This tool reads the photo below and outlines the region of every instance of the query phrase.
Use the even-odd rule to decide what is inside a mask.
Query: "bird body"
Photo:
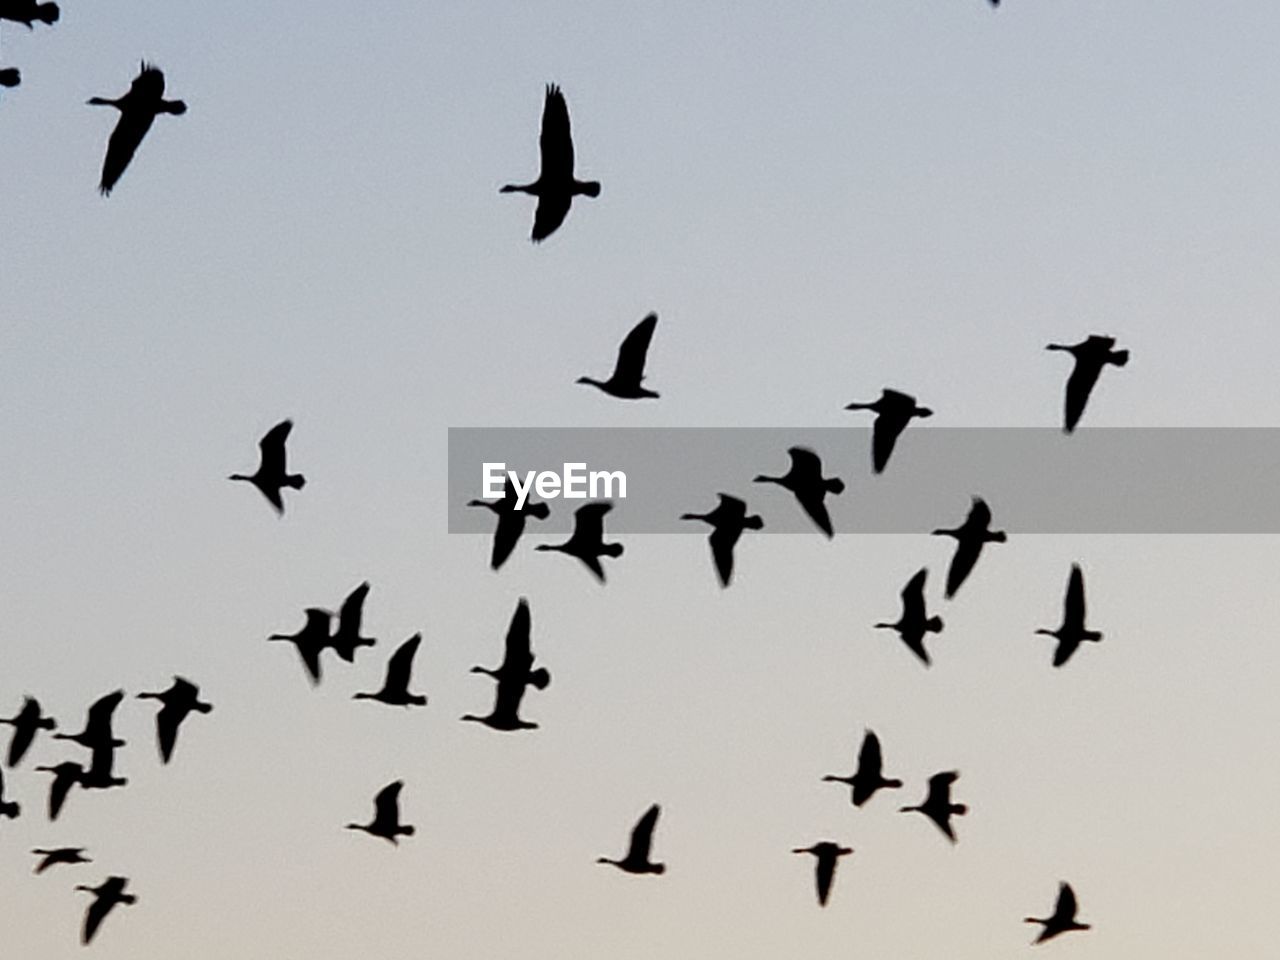
[[[422,638],[420,632],[407,640],[394,652],[388,662],[384,684],[380,690],[372,693],[364,692],[354,694],[352,699],[370,699],[394,706],[419,706],[426,705],[428,699],[424,696],[410,693],[408,688],[411,677],[413,660]]]
[[[630,331],[620,346],[614,369],[608,381],[599,381],[585,376],[578,378],[577,383],[591,385],[616,398],[629,399],[658,398],[659,394],[642,386],[647,353],[658,319],[656,313],[650,313]]]
[[[199,700],[199,687],[182,677],[175,676],[172,685],[164,691],[138,693],[137,699],[156,699],[163,703],[157,717],[157,741],[162,761],[167,764],[173,753],[179,726],[191,712],[210,713],[213,705]]]
[[[45,849],[39,848],[31,850],[32,854],[41,858],[33,872],[37,875],[58,864],[69,864],[67,865],[93,862],[90,858],[84,856],[85,848],[61,847],[63,848]]]
[[[15,68],[0,68],[0,87],[10,88],[14,88],[20,85],[21,81],[21,73],[19,69]]]
[[[881,622],[874,625],[877,629],[893,629],[898,633],[903,643],[927,666],[932,662],[924,645],[925,636],[930,632],[937,633],[943,629],[943,621],[939,616],[927,616],[924,594],[924,589],[928,568],[922,568],[908,582],[901,593],[903,611],[900,618],[896,623]]]
[[[624,549],[621,543],[605,543],[603,539],[603,524],[605,515],[614,507],[611,502],[599,501],[586,504],[575,511],[574,529],[570,539],[560,544],[540,544],[535,548],[539,551],[554,551],[566,553],[577,558],[588,567],[601,583],[605,583],[605,573],[599,559],[603,556],[614,558],[621,556]]]
[[[628,850],[623,859],[618,860],[602,857],[597,859],[597,863],[610,864],[627,873],[660,875],[665,872],[665,864],[651,861],[650,856],[653,831],[660,813],[660,806],[654,803],[638,821],[632,831]]]
[[[330,611],[319,608],[306,608],[305,613],[305,624],[299,631],[292,635],[274,634],[268,637],[268,641],[289,641],[295,645],[313,685],[320,682],[322,674],[320,654],[329,644],[332,615]]]
[[[762,518],[757,515],[747,516],[745,502],[738,498],[721,492],[716,508],[705,514],[684,513],[680,520],[698,520],[709,524],[714,528],[709,538],[714,563],[722,587],[727,587],[731,583],[734,567],[734,549],[743,532],[747,530],[761,530],[764,526]]]
[[[1076,361],[1067,383],[1064,410],[1064,432],[1071,433],[1079,422],[1090,395],[1104,366],[1110,364],[1121,368],[1127,364],[1129,357],[1129,350],[1114,350],[1116,339],[1108,336],[1091,335],[1085,340],[1074,345],[1048,344],[1046,350],[1070,352]]]
[[[494,534],[491,558],[491,569],[498,570],[510,556],[524,531],[527,518],[531,517],[543,521],[551,514],[546,503],[536,503],[526,500],[523,508],[518,507],[518,494],[509,475],[505,482],[503,498],[495,501],[473,500],[468,502],[468,507],[486,507],[498,516],[498,521]]]
[[[1089,930],[1091,925],[1078,922],[1076,918],[1077,904],[1073,889],[1067,882],[1061,882],[1054,913],[1050,917],[1044,918],[1025,917],[1023,922],[1043,925],[1043,929],[1033,943],[1037,944],[1042,943],[1065,932]]]
[[[1082,642],[1099,642],[1104,638],[1100,632],[1088,629],[1085,624],[1086,616],[1086,607],[1083,574],[1079,564],[1073,564],[1064,599],[1063,621],[1057,630],[1037,629],[1034,633],[1054,637],[1059,641],[1053,660],[1054,667],[1061,667],[1068,661]]]
[[[872,730],[866,730],[859,752],[857,769],[854,774],[847,777],[834,775],[823,776],[823,782],[840,782],[848,784],[852,788],[851,799],[852,804],[861,807],[881,788],[899,788],[903,785],[901,780],[883,777],[881,745],[877,736]]]
[[[753,481],[759,483],[774,483],[792,492],[804,511],[827,537],[833,537],[832,524],[824,501],[828,493],[839,495],[844,491],[844,483],[837,478],[826,478],[822,476],[822,462],[814,451],[801,447],[792,447],[787,451],[791,462],[788,473],[780,477],[757,475]]]
[[[20,711],[12,718],[0,719],[0,723],[11,725],[14,729],[6,761],[7,765],[11,768],[17,765],[22,759],[31,745],[37,732],[41,730],[52,730],[56,728],[56,723],[53,718],[43,715],[41,706],[35,698],[27,696]]]
[[[921,805],[900,807],[900,812],[918,812],[928,817],[954,845],[956,838],[950,820],[953,815],[964,815],[968,808],[963,804],[952,803],[950,795],[951,786],[959,776],[958,772],[951,771],[936,774],[930,778],[926,799]]]
[[[872,436],[872,454],[873,472],[879,474],[885,469],[898,439],[912,418],[926,418],[932,416],[932,410],[918,405],[914,397],[898,391],[885,388],[878,400],[868,403],[849,403],[844,410],[869,410],[876,413]]]
[[[99,189],[104,196],[109,195],[131,161],[138,147],[150,129],[156,116],[162,113],[180,115],[186,112],[186,104],[180,100],[167,100],[163,98],[165,83],[163,72],[153,65],[144,62],[126,94],[116,99],[94,97],[87,101],[89,105],[106,105],[115,107],[121,113],[116,126],[110,137],[102,171]]]
[[[91,942],[105,917],[119,904],[131,905],[137,902],[136,896],[124,892],[128,879],[123,877],[111,876],[96,888],[78,884],[75,890],[95,893],[95,899],[88,907],[83,925],[81,940],[82,944],[87,945]]]
[[[397,780],[382,788],[374,798],[375,812],[372,821],[364,825],[352,823],[346,825],[347,829],[360,830],[398,845],[398,836],[412,836],[415,832],[414,826],[401,824],[399,809],[399,795],[404,782]]]
[[[935,529],[932,534],[953,537],[958,543],[948,570],[945,595],[948,599],[952,598],[969,575],[977,561],[984,545],[990,542],[1004,543],[1007,537],[1004,531],[990,531],[991,510],[981,497],[973,497],[969,513],[961,526],[953,529]]]
[[[284,514],[284,506],[280,490],[287,488],[301,490],[305,484],[305,476],[287,473],[286,442],[293,425],[291,420],[286,419],[270,429],[260,440],[260,461],[258,469],[252,475],[236,474],[230,475],[228,479],[250,482],[263,494],[280,516]]]
[[[820,906],[826,907],[839,857],[854,853],[852,848],[845,847],[831,841],[820,841],[807,848],[795,848],[792,852],[798,854],[808,853],[816,857],[816,891]]]

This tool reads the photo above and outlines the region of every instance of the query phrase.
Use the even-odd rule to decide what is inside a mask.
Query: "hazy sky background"
[[[896,619],[902,583],[927,563],[936,597],[951,544],[928,536],[744,539],[733,588],[717,587],[703,537],[632,536],[603,589],[574,561],[521,548],[499,575],[487,570],[488,540],[444,533],[447,426],[865,426],[841,407],[895,385],[935,409],[934,426],[1056,425],[1069,361],[1042,346],[1110,332],[1134,359],[1103,375],[1086,426],[1280,426],[1275,372],[1280,190],[1276,5],[959,0],[900,3],[440,3],[66,4],[54,28],[0,25],[0,62],[22,68],[23,86],[0,94],[0,545],[0,712],[11,715],[30,691],[73,733],[101,693],[162,689],[176,672],[197,681],[216,711],[189,719],[168,769],[155,756],[152,704],[127,701],[118,712],[124,790],[73,793],[56,825],[43,819],[48,779],[30,768],[83,753],[46,738],[4,782],[24,816],[0,823],[0,884],[6,956],[73,957],[87,896],[70,888],[122,873],[141,901],[110,916],[91,949],[102,960],[400,957],[663,958],[829,956],[970,960],[1023,956],[1062,879],[1072,881],[1093,930],[1036,949],[1082,960],[1271,955],[1277,841],[1277,549],[1273,537],[1017,537],[988,553],[953,603],[927,672],[875,620]],[[544,85],[566,90],[581,176],[604,184],[544,245],[528,243],[533,201],[496,190],[534,177]],[[492,703],[492,683],[466,668],[496,662],[518,597],[531,600],[534,649],[555,679],[524,702],[539,730],[506,736],[456,719]],[[83,100],[123,94],[143,57],[159,64],[188,115],[160,118],[109,200],[94,189],[114,115]],[[334,606],[367,578],[366,630],[381,641],[311,690],[293,649],[263,638],[300,627],[304,606]],[[659,402],[627,405],[572,381],[608,372],[620,338],[650,309],[661,315],[648,368]],[[292,416],[291,463],[309,479],[282,519],[228,473],[253,470],[261,433]],[[1085,565],[1092,625],[1107,635],[1058,672],[1036,627],[1056,626],[1070,563]],[[906,786],[857,809],[822,774],[848,773],[868,725]],[[431,702],[413,712],[348,699],[377,685],[393,646],[423,630],[415,681]],[[956,848],[922,818],[897,814],[939,770],[960,769]],[[630,877],[591,861],[621,854],[634,819],[656,800],[662,878]],[[370,816],[373,793],[397,777],[413,836],[396,848],[341,826]],[[812,862],[787,851],[827,837],[851,845],[825,912],[814,903]],[[96,863],[32,877],[31,846],[87,845]],[[869,483],[864,450],[829,458],[853,488]],[[765,516],[795,506],[743,479],[740,489]],[[927,526],[957,523],[964,505],[943,503]],[[712,506],[713,486],[690,492],[690,510]]]

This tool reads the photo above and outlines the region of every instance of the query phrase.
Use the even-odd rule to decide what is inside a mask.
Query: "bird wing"
[[[816,882],[817,894],[820,905],[825,906],[828,900],[837,863],[837,857],[834,851],[821,853],[817,856],[816,871]]]
[[[574,168],[574,153],[571,135],[569,114],[564,96],[557,85],[547,85],[540,136],[541,178],[543,182],[562,182],[567,186],[572,177]],[[568,207],[566,190],[566,212]]]
[[[734,548],[741,534],[739,529],[725,526],[714,529],[710,535],[709,539],[715,567],[722,586],[728,587],[732,579],[734,564]]]
[[[876,734],[869,730],[865,733],[858,757],[858,773],[878,780],[882,770],[882,756],[880,743]]]
[[[603,539],[603,529],[604,517],[612,508],[612,504],[608,502],[593,502],[578,508],[575,514],[575,525],[572,538],[585,540],[590,543],[600,543]]]
[[[394,690],[407,692],[410,682],[413,660],[421,641],[421,633],[414,635],[403,643],[392,655],[389,660],[384,688]]]
[[[293,425],[291,420],[286,419],[269,430],[259,442],[262,472],[282,477],[286,472],[286,442]]]
[[[629,849],[626,859],[631,860],[648,861],[653,831],[660,813],[660,808],[659,804],[653,804],[642,816],[637,822],[631,833]]]
[[[14,767],[23,757],[33,741],[36,731],[35,723],[25,723],[20,721],[15,723],[13,735],[10,744],[6,760],[7,764],[10,768]]]
[[[514,510],[499,514],[493,537],[491,559],[491,568],[496,571],[504,564],[514,550],[524,530],[525,520],[523,513]]]
[[[80,775],[66,775],[60,772],[56,772],[50,788],[48,808],[49,819],[54,822],[58,817],[70,788],[78,782]],[[83,774],[82,769],[78,773]]]
[[[184,706],[165,704],[158,713],[156,718],[157,732],[157,740],[163,764],[168,763],[173,752],[180,723],[185,717],[188,711]]]
[[[925,584],[927,576],[927,568],[921,568],[907,583],[900,594],[903,606],[903,618],[905,622],[915,619],[923,620],[926,616],[924,593]]]
[[[117,690],[100,698],[88,709],[86,722],[85,733],[87,739],[103,742],[111,741],[114,737],[112,727],[112,719],[114,711],[124,697],[124,690]]]
[[[650,313],[629,332],[620,346],[616,363],[611,379],[637,385],[642,382],[647,353],[658,319],[656,314]]]
[[[1058,645],[1055,650],[1053,660],[1053,666],[1060,667],[1064,665],[1071,657],[1078,648],[1080,644],[1075,638],[1069,635],[1066,637],[1058,637]]]
[[[982,548],[982,542],[979,538],[965,536],[957,540],[957,547],[949,567],[945,591],[948,598],[952,597],[967,578],[975,565]]]
[[[398,798],[404,782],[397,780],[382,788],[376,796],[374,802],[375,806],[374,823],[398,824],[399,819],[399,811]]]
[[[504,658],[499,670],[503,673],[513,673],[522,678],[532,665],[533,657],[531,650],[531,612],[526,598],[520,598],[506,634]]]
[[[1083,629],[1086,617],[1086,608],[1083,575],[1082,570],[1078,564],[1073,564],[1064,601],[1064,626],[1077,630]]]
[[[973,526],[984,529],[989,527],[992,517],[991,510],[982,497],[973,497],[970,510],[965,522],[966,526]]]
[[[126,107],[121,112],[118,122],[109,139],[108,146],[102,169],[99,190],[104,195],[109,195],[131,161],[138,147],[153,123],[154,114],[149,111],[140,111]]]
[[[82,931],[82,944],[86,945],[90,943],[102,921],[114,905],[114,901],[106,898],[99,893],[87,909]]]
[[[822,468],[820,458],[814,451],[804,447],[790,447],[788,453],[791,463],[791,472],[801,477],[813,477],[817,482],[821,483],[821,474]]]
[[[363,606],[370,588],[369,582],[365,581],[351,592],[342,603],[339,613],[338,633],[346,637],[353,643],[359,638],[363,612]]]
[[[1060,886],[1058,898],[1055,910],[1055,918],[1067,920],[1073,919],[1077,910],[1077,902],[1072,888],[1068,883],[1062,882]]]
[[[1090,394],[1100,374],[1100,366],[1094,363],[1077,360],[1066,386],[1064,427],[1067,432],[1071,432],[1077,424],[1083,412]]]
[[[829,537],[833,536],[833,528],[829,513],[825,505],[825,491],[819,487],[809,489],[795,494],[798,501],[804,511],[823,533]]]
[[[535,218],[531,236],[532,241],[539,242],[551,235],[565,220],[571,205],[571,196],[567,190],[540,194],[535,211]]]
[[[877,416],[873,424],[872,437],[872,449],[873,471],[878,474],[884,470],[893,451],[898,437],[906,426],[907,422],[882,414]]]

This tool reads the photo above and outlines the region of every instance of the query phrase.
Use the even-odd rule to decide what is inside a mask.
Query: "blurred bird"
[[[1129,350],[1113,350],[1116,340],[1108,336],[1090,335],[1086,340],[1073,345],[1049,344],[1046,349],[1071,353],[1076,361],[1066,387],[1064,422],[1064,432],[1071,433],[1076,426],[1083,412],[1091,392],[1105,365],[1125,366],[1129,359]]]
[[[939,633],[943,628],[943,620],[937,616],[927,616],[924,594],[924,589],[928,568],[922,568],[908,582],[901,593],[903,611],[899,620],[895,623],[880,622],[874,625],[877,629],[892,629],[898,632],[903,643],[927,666],[932,662],[924,645],[924,639],[927,633]]]
[[[902,781],[897,779],[888,779],[883,776],[881,747],[877,736],[872,730],[866,730],[859,752],[857,771],[849,776],[827,775],[822,778],[824,782],[835,782],[846,783],[852,788],[851,801],[855,806],[862,806],[881,788],[902,788]]]
[[[369,581],[365,581],[352,591],[343,602],[339,611],[337,628],[329,639],[328,645],[345,661],[351,664],[354,660],[355,650],[360,647],[370,647],[376,645],[376,639],[360,636],[362,623],[364,602],[370,589]]]
[[[822,462],[814,451],[801,447],[792,447],[787,451],[791,462],[789,471],[782,477],[758,475],[753,480],[758,483],[775,483],[792,492],[804,511],[827,537],[833,537],[833,527],[823,499],[829,493],[839,496],[846,486],[837,478],[823,478],[822,473]]]
[[[600,184],[594,181],[582,182],[574,178],[574,150],[571,135],[569,114],[563,94],[556,85],[548,85],[546,89],[540,141],[541,167],[538,179],[526,185],[507,184],[500,189],[501,193],[522,192],[536,196],[538,200],[531,238],[533,242],[540,242],[550,235],[561,225],[568,213],[574,196],[583,195],[594,198],[600,194]]]
[[[757,515],[747,516],[745,501],[730,495],[720,492],[718,505],[711,512],[704,514],[689,513],[681,515],[680,520],[698,520],[709,524],[714,528],[709,538],[714,564],[722,587],[727,587],[732,579],[734,564],[734,549],[744,530],[761,530],[764,526],[762,518]]]
[[[797,854],[808,853],[816,857],[816,886],[819,905],[826,907],[839,857],[853,853],[853,849],[828,841],[822,841],[805,848],[796,848],[791,851]]]
[[[660,813],[660,806],[655,802],[642,816],[632,830],[628,851],[623,859],[617,860],[601,857],[595,862],[613,865],[627,873],[661,875],[665,870],[665,864],[652,862],[649,858],[653,831]]]
[[[1043,925],[1043,929],[1033,943],[1039,944],[1068,931],[1091,929],[1091,925],[1080,923],[1076,920],[1077,904],[1073,890],[1067,882],[1061,882],[1054,912],[1049,918],[1040,918],[1026,917],[1023,922]]]
[[[550,684],[550,673],[544,668],[533,669],[534,657],[531,648],[531,614],[527,599],[520,598],[506,634],[504,658],[497,670],[474,665],[469,672],[487,674],[500,682],[505,681],[533,686],[541,690]]]
[[[14,88],[20,85],[21,81],[21,72],[16,68],[2,68],[0,71],[0,87],[10,88]]]
[[[106,749],[125,745],[125,742],[116,738],[113,731],[113,713],[125,696],[124,690],[117,690],[98,699],[87,711],[85,727],[79,734],[72,735],[61,733],[53,733],[52,738],[71,741],[91,750]]]
[[[187,111],[184,101],[163,99],[165,84],[163,72],[153,65],[143,62],[138,75],[125,95],[116,99],[93,97],[86,102],[90,105],[110,105],[120,110],[120,117],[110,137],[102,171],[99,188],[104,197],[109,194],[125,171],[157,115],[162,113],[180,115]]]
[[[305,613],[305,624],[297,633],[291,635],[275,634],[268,637],[268,641],[288,641],[294,644],[301,658],[313,685],[318,684],[322,673],[320,654],[329,644],[332,612],[319,608],[306,608]]]
[[[212,709],[212,705],[199,700],[199,687],[180,676],[175,676],[172,684],[166,691],[138,693],[137,699],[157,699],[163,704],[157,715],[157,740],[162,762],[167,764],[173,753],[179,726],[192,711],[208,714]]]
[[[952,598],[971,572],[985,544],[989,542],[1004,543],[1007,538],[1004,531],[990,531],[991,512],[985,501],[978,497],[973,497],[969,513],[961,526],[953,529],[934,529],[931,534],[953,537],[957,542],[957,547],[948,570],[945,594],[946,599]]]
[[[42,858],[33,871],[37,875],[58,864],[65,864],[70,865],[93,862],[90,858],[84,857],[85,848],[62,847],[51,849],[32,849],[31,853]]]
[[[468,714],[461,716],[460,720],[478,722],[498,731],[507,732],[538,728],[538,723],[526,721],[519,716],[519,709],[527,686],[526,682],[507,676],[499,676],[495,691],[495,701],[490,714],[483,716]]]
[[[884,469],[892,453],[898,438],[913,418],[925,418],[933,415],[931,409],[917,405],[914,397],[885,387],[877,400],[870,403],[849,403],[844,410],[871,410],[877,414],[873,424],[872,447],[873,472],[879,475]]]
[[[659,398],[658,394],[642,386],[647,353],[658,319],[656,313],[650,313],[631,330],[621,344],[613,372],[607,381],[599,381],[585,376],[578,378],[577,383],[591,385],[616,398],[625,399]]]
[[[112,875],[96,888],[78,884],[75,890],[95,893],[95,898],[87,910],[82,931],[81,943],[87,946],[93,939],[101,923],[117,904],[133,905],[138,899],[132,894],[123,893],[129,879]]]
[[[407,640],[393,653],[388,662],[384,684],[378,692],[361,692],[353,694],[353,699],[369,699],[395,706],[427,705],[427,696],[410,693],[408,689],[411,677],[413,660],[422,638],[419,632]]]
[[[47,809],[50,821],[56,821],[65,802],[68,792],[72,787],[80,784],[85,772],[80,763],[66,761],[53,766],[36,766],[34,770],[53,773],[54,777],[51,783]]]
[[[416,830],[413,826],[400,824],[399,797],[404,781],[397,780],[382,788],[374,799],[375,810],[373,820],[367,825],[351,823],[346,825],[347,829],[360,830],[398,845],[397,836],[412,836]]]
[[[79,779],[79,785],[85,789],[108,789],[126,786],[128,782],[126,778],[118,777],[114,774],[115,746],[101,746],[93,748],[89,766]]]
[[[498,516],[498,520],[493,539],[491,559],[491,568],[497,571],[512,553],[524,531],[527,518],[531,517],[543,521],[551,514],[546,503],[535,503],[527,499],[522,509],[517,507],[518,494],[509,475],[504,486],[504,494],[500,500],[488,501],[477,499],[468,502],[468,507],[486,507]]]
[[[42,707],[35,698],[26,695],[22,708],[13,718],[0,719],[0,723],[13,726],[14,730],[6,761],[7,765],[11,768],[17,765],[22,759],[31,745],[38,730],[52,730],[56,728],[56,723],[53,718],[42,715]]]
[[[624,548],[621,543],[604,543],[603,538],[603,524],[605,515],[613,509],[613,504],[606,501],[587,503],[575,511],[574,530],[569,540],[556,545],[540,544],[535,549],[539,551],[556,551],[566,553],[577,558],[588,567],[601,583],[605,583],[605,574],[599,558],[603,556],[614,558],[621,556]]]
[[[285,487],[300,490],[305,486],[305,478],[299,474],[287,473],[285,445],[293,425],[291,420],[286,419],[269,430],[260,441],[260,465],[253,475],[231,474],[229,479],[249,482],[259,489],[279,515],[283,515],[284,505],[280,490]]]
[[[37,0],[0,0],[0,20],[8,20],[25,25],[31,30],[35,21],[50,25],[58,21],[61,12],[57,4],[52,2],[37,2]]]
[[[1064,608],[1061,626],[1057,630],[1037,629],[1034,633],[1056,637],[1059,642],[1053,658],[1053,666],[1060,667],[1068,661],[1082,642],[1100,642],[1104,637],[1100,632],[1087,629],[1085,625],[1086,609],[1083,574],[1079,564],[1073,563],[1064,600]]]
[[[20,813],[20,806],[16,801],[4,801],[4,784],[3,775],[0,773],[0,817],[5,817],[11,819],[17,818]]]
[[[950,822],[951,816],[967,814],[967,807],[962,804],[952,803],[950,795],[951,786],[959,776],[958,772],[951,771],[936,774],[929,778],[927,796],[923,803],[917,806],[907,806],[899,808],[901,812],[920,812],[930,819],[953,844],[957,841]]]

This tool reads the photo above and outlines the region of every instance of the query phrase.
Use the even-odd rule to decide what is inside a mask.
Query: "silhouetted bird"
[[[0,723],[11,725],[14,729],[6,761],[10,768],[17,766],[31,745],[38,730],[52,730],[56,728],[56,723],[53,718],[42,715],[42,707],[34,697],[26,696],[21,710],[12,718],[0,719]]]
[[[17,802],[4,800],[4,784],[3,775],[0,773],[0,817],[4,817],[12,819],[18,817],[21,808]]]
[[[877,736],[872,730],[866,730],[859,752],[857,771],[849,776],[827,775],[822,778],[824,782],[838,782],[848,784],[852,789],[851,802],[857,806],[862,806],[881,788],[901,788],[902,780],[885,778],[882,772],[882,760],[881,747]]]
[[[0,20],[8,20],[26,25],[29,29],[33,29],[33,24],[39,21],[49,26],[58,21],[60,14],[58,4],[51,2],[37,2],[37,0],[0,0]]]
[[[296,647],[313,685],[319,683],[322,671],[320,659],[320,652],[329,645],[332,612],[319,608],[306,608],[305,613],[305,624],[297,633],[291,635],[273,634],[267,639],[271,641],[288,641],[293,643]]]
[[[94,862],[89,858],[84,856],[85,848],[61,847],[63,848],[45,849],[38,848],[31,850],[32,854],[42,858],[35,868],[33,872],[39,874],[56,865],[63,864],[71,865]]]
[[[497,571],[512,553],[524,530],[527,518],[531,517],[543,521],[551,514],[546,503],[535,503],[526,498],[523,509],[517,508],[518,494],[509,476],[505,482],[503,499],[494,501],[472,500],[467,503],[468,507],[486,507],[498,516],[498,520],[493,539],[491,559],[491,568]]]
[[[953,529],[934,529],[931,534],[950,536],[957,540],[957,547],[948,570],[945,594],[946,598],[951,599],[971,572],[985,544],[989,542],[1003,543],[1007,539],[1004,531],[990,531],[991,512],[984,500],[974,496],[969,513],[961,526]]]
[[[788,473],[780,477],[757,475],[753,482],[777,484],[792,492],[805,512],[828,537],[833,537],[833,528],[824,500],[827,493],[838,495],[844,491],[844,483],[837,478],[823,478],[820,457],[811,450],[801,447],[792,447],[788,451],[791,463]]]
[[[416,830],[413,826],[400,824],[399,795],[403,785],[402,781],[397,780],[382,788],[374,799],[375,810],[373,820],[367,825],[352,823],[346,825],[347,829],[360,830],[398,845],[397,836],[412,836]]]
[[[1077,904],[1073,890],[1067,882],[1061,882],[1054,912],[1049,918],[1040,918],[1026,917],[1023,922],[1041,924],[1044,928],[1033,943],[1037,945],[1065,932],[1091,929],[1091,925],[1081,923],[1076,920]]]
[[[578,378],[577,383],[591,385],[612,396],[623,399],[659,398],[659,394],[642,386],[646,356],[658,319],[656,313],[650,313],[631,330],[620,346],[614,370],[608,380],[600,381],[585,376]]]
[[[1075,365],[1067,383],[1065,400],[1064,431],[1069,434],[1074,430],[1083,412],[1090,394],[1104,366],[1108,364],[1123,367],[1128,363],[1129,350],[1114,350],[1115,339],[1108,336],[1090,335],[1086,340],[1073,345],[1049,344],[1045,349],[1070,352],[1075,360]]]
[[[287,473],[285,444],[292,427],[292,421],[286,419],[269,430],[260,441],[260,465],[253,475],[231,474],[229,479],[249,482],[258,488],[279,514],[283,516],[284,506],[280,490],[285,487],[300,490],[305,486],[305,478],[299,474]]]
[[[883,471],[892,453],[898,438],[913,417],[925,418],[932,415],[932,410],[917,405],[914,397],[885,387],[877,400],[870,403],[849,403],[844,410],[871,410],[877,414],[873,425],[872,446],[873,472],[878,474]]]
[[[540,242],[554,232],[564,221],[575,195],[599,196],[600,184],[594,181],[582,182],[574,178],[574,154],[568,109],[563,95],[556,85],[547,85],[540,140],[541,166],[538,180],[524,185],[508,184],[499,189],[502,193],[523,192],[536,196],[538,200],[531,238],[534,242]]]
[[[114,776],[115,746],[99,746],[92,750],[90,765],[84,772],[79,781],[80,786],[85,789],[107,789],[126,786],[128,782],[126,778]]]
[[[7,88],[14,88],[20,85],[21,79],[20,71],[16,68],[4,68],[0,70],[0,86]]]
[[[82,932],[81,942],[85,945],[90,943],[103,920],[117,904],[133,905],[137,902],[136,896],[124,892],[129,879],[112,875],[96,888],[78,884],[75,890],[95,893],[95,899],[87,909]]]
[[[533,686],[541,690],[550,684],[550,673],[544,668],[533,669],[534,657],[531,648],[531,614],[527,599],[520,598],[507,632],[505,642],[504,658],[497,670],[474,665],[469,672],[487,674],[500,682],[505,681]]]
[[[519,708],[525,692],[527,684],[516,679],[505,677],[499,677],[495,691],[495,702],[490,714],[483,716],[468,714],[461,716],[461,720],[479,722],[495,730],[506,732],[539,728],[537,723],[523,720],[519,715]]]
[[[1099,642],[1104,638],[1100,632],[1086,629],[1086,607],[1083,575],[1079,564],[1073,564],[1064,599],[1064,608],[1061,626],[1057,630],[1037,629],[1036,634],[1053,636],[1059,640],[1052,664],[1058,668],[1068,661],[1082,642]]]
[[[791,851],[796,854],[809,853],[816,857],[816,886],[819,906],[826,906],[839,857],[853,853],[853,848],[844,847],[830,841],[820,841],[807,848],[796,848]]]
[[[118,99],[94,97],[86,102],[91,105],[107,105],[115,107],[121,112],[115,129],[110,137],[102,171],[99,188],[104,197],[109,194],[126,169],[157,115],[162,113],[180,115],[186,112],[186,105],[182,100],[164,100],[165,81],[162,71],[152,65],[143,62],[138,76],[134,79],[128,92]]]
[[[599,558],[603,556],[616,558],[622,555],[624,549],[621,543],[604,543],[603,538],[603,523],[605,515],[613,508],[612,502],[602,501],[586,504],[575,511],[574,530],[569,540],[556,545],[540,544],[535,549],[539,551],[556,551],[566,553],[577,558],[590,569],[601,583],[605,583],[605,574]]]
[[[943,621],[939,616],[927,616],[924,594],[924,589],[928,568],[922,568],[908,582],[901,593],[903,612],[898,622],[892,623],[883,622],[875,624],[875,628],[896,630],[903,643],[928,667],[931,662],[923,641],[927,633],[939,633],[943,628]]]
[[[52,738],[72,741],[90,750],[107,749],[125,745],[124,741],[115,738],[112,723],[113,714],[125,695],[123,690],[117,690],[98,699],[87,711],[85,728],[78,734],[53,733]]]
[[[65,802],[66,797],[71,787],[80,784],[85,771],[79,763],[66,761],[53,766],[37,766],[34,770],[54,773],[50,789],[47,811],[50,821],[56,821]]]
[[[376,639],[360,636],[362,623],[364,602],[370,589],[369,581],[365,581],[351,592],[342,603],[338,616],[338,625],[329,640],[329,646],[345,661],[351,664],[354,660],[355,650],[360,647],[370,647],[376,644]]]
[[[369,699],[395,706],[427,705],[427,696],[410,693],[408,689],[411,677],[413,660],[422,638],[419,632],[407,640],[393,653],[388,662],[384,684],[378,692],[361,692],[353,694],[353,699]]]
[[[953,844],[957,841],[951,825],[950,818],[954,815],[964,815],[968,808],[963,804],[952,803],[950,795],[951,786],[959,776],[958,772],[951,771],[936,774],[930,778],[926,799],[921,805],[901,807],[900,812],[920,812],[930,819]]]
[[[709,538],[714,563],[722,587],[727,587],[732,579],[734,564],[734,549],[744,530],[762,530],[765,524],[759,515],[746,515],[746,503],[739,498],[720,492],[718,505],[711,512],[704,514],[689,513],[681,515],[681,520],[698,520],[709,524],[714,528]]]
[[[144,692],[137,695],[138,699],[155,699],[161,701],[162,706],[156,717],[158,746],[163,763],[169,763],[175,744],[179,726],[190,712],[210,713],[213,705],[199,700],[199,687],[180,676],[175,676],[172,684],[167,690],[160,692]]]
[[[650,852],[653,831],[660,813],[660,806],[654,803],[642,816],[632,830],[628,851],[623,859],[617,860],[601,857],[595,862],[613,865],[626,872],[634,874],[650,874],[661,875],[665,870],[665,864],[650,861]]]

